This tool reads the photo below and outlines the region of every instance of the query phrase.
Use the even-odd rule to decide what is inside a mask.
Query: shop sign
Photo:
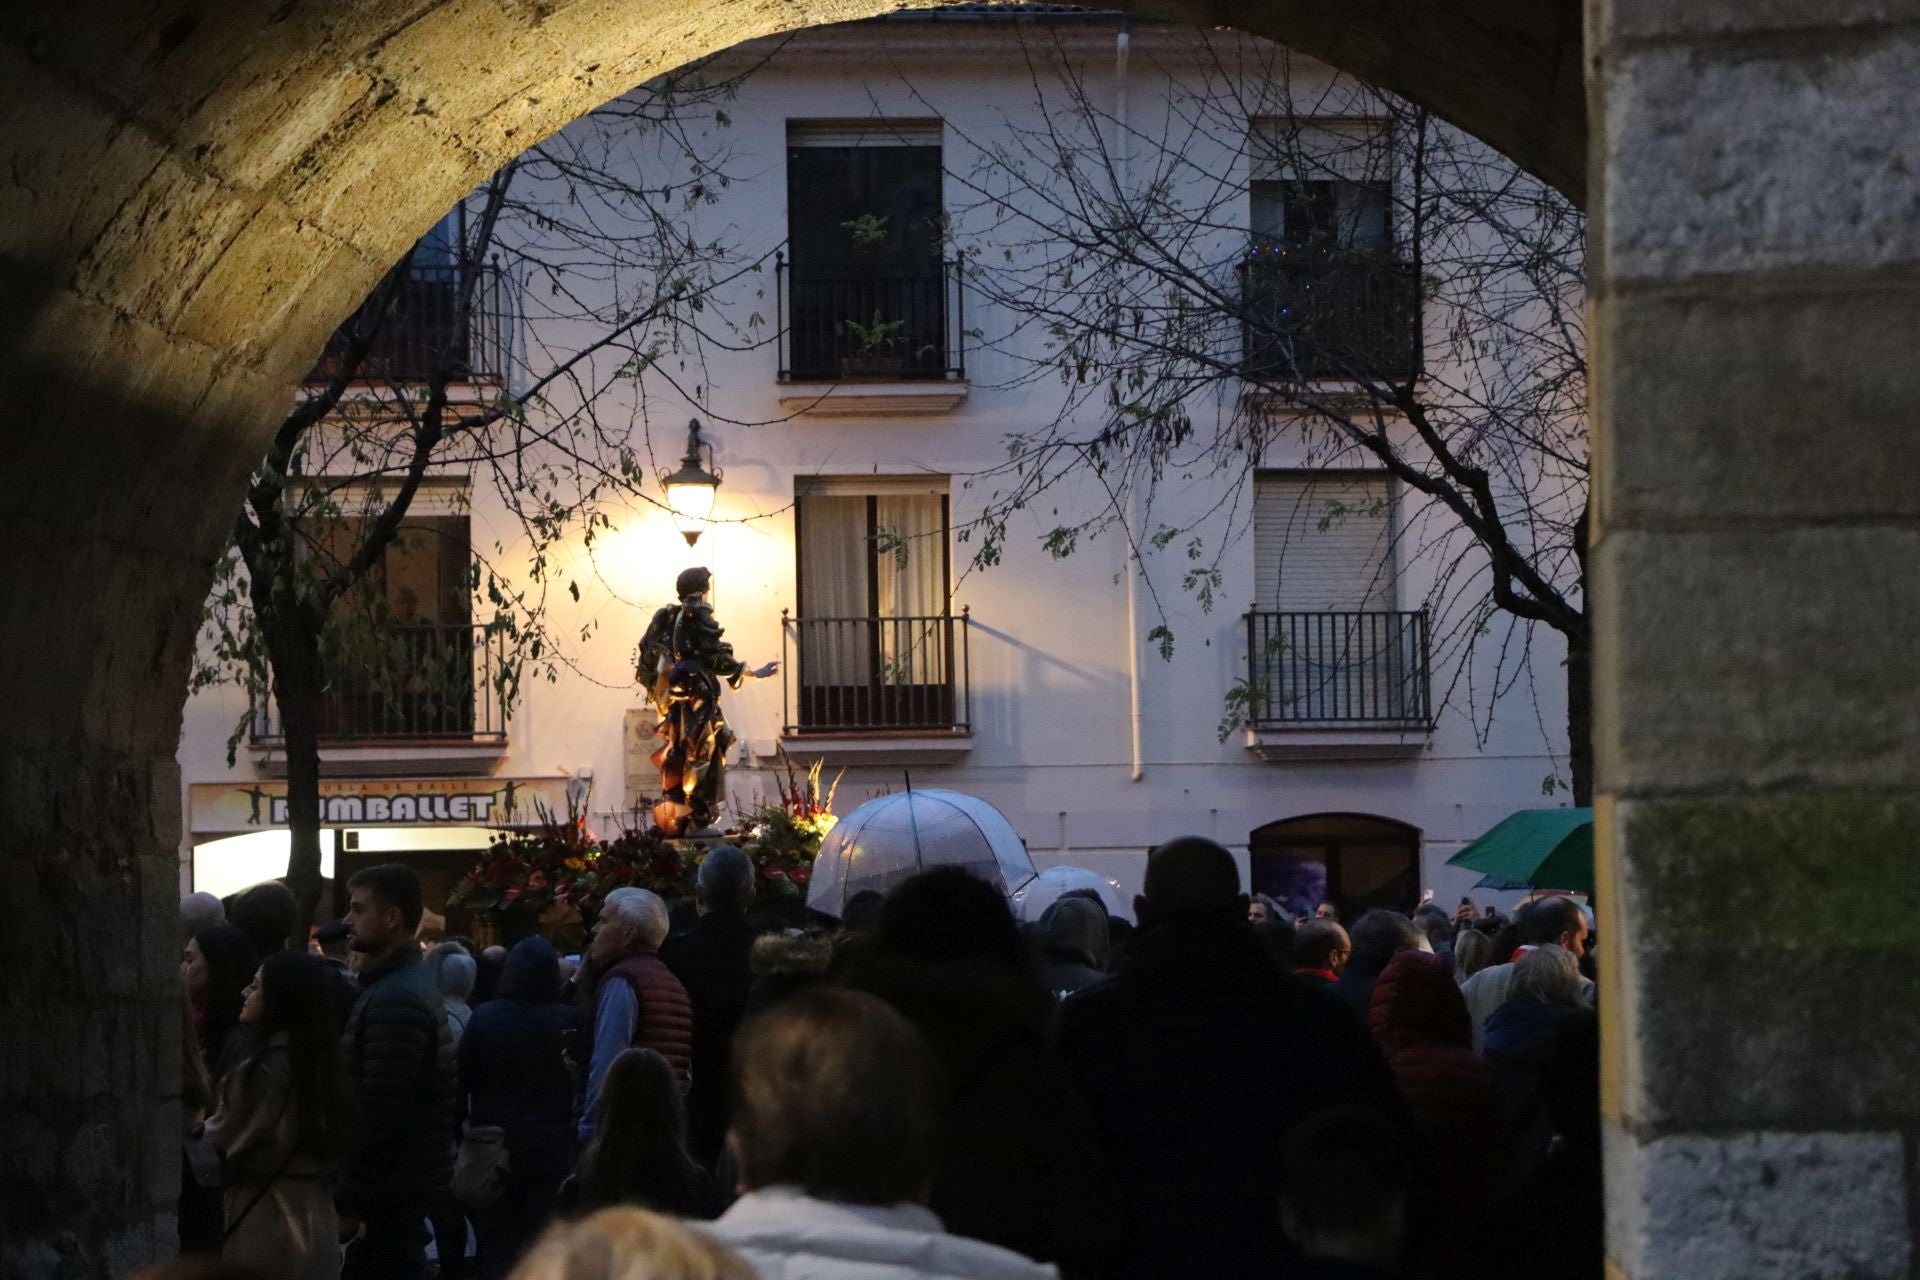
[[[390,826],[525,826],[540,823],[543,814],[564,816],[568,811],[568,777],[498,778],[437,779],[328,779],[319,784],[322,823],[328,826],[365,827]],[[276,829],[287,827],[286,784],[279,781],[197,784],[189,785],[190,830],[198,834]]]

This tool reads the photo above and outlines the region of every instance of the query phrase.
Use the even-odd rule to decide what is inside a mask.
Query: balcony
[[[838,761],[938,762],[963,756],[971,747],[970,614],[964,609],[960,614],[796,618],[783,613],[783,750],[793,756],[827,756]]]
[[[1243,376],[1254,381],[1285,384],[1311,380],[1403,380],[1418,376],[1421,366],[1419,281],[1407,264],[1329,250],[1263,250],[1241,264]]]
[[[775,259],[776,304],[779,318],[778,378],[784,385],[780,403],[791,412],[812,416],[853,416],[943,413],[951,410],[965,399],[964,299],[958,261],[929,262],[924,268],[849,264],[813,267]]]
[[[1427,615],[1423,612],[1254,612],[1245,615],[1247,651],[1247,745],[1266,758],[1362,758],[1413,754],[1424,748],[1431,726]]]
[[[507,638],[468,624],[386,627],[343,660],[317,710],[318,734],[326,760],[357,766],[376,759],[393,759],[414,767],[429,761],[456,766],[462,761],[484,763],[499,759],[507,744],[506,711],[498,686],[505,667]],[[272,754],[286,739],[277,703],[269,696],[253,708],[250,738],[255,749]]]
[[[496,264],[469,268],[413,265],[396,287],[390,308],[367,353],[354,372],[354,381],[428,383],[446,373],[452,383],[504,384],[509,370],[510,310],[502,274]],[[370,298],[329,339],[307,381],[326,381],[337,375],[351,345],[351,336],[364,321],[376,298]],[[461,283],[469,272],[477,272],[470,312],[462,323],[459,304]]]

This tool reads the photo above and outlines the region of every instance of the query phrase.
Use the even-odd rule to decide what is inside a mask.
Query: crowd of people
[[[289,950],[297,909],[285,886],[269,882],[224,902],[199,893],[182,900],[187,1112],[180,1213],[182,1256],[241,1277],[528,1280],[865,1277],[871,1280],[1115,1280],[1174,1276],[1441,1280],[1602,1273],[1597,1029],[1588,913],[1568,897],[1539,897],[1514,912],[1368,909],[1346,926],[1329,902],[1307,915],[1243,890],[1233,856],[1212,841],[1184,837],[1151,850],[1131,921],[1088,892],[1067,894],[1023,926],[999,889],[958,868],[932,868],[804,929],[754,915],[755,866],[739,849],[716,845],[699,861],[692,919],[676,930],[669,903],[641,888],[609,893],[577,961],[536,935],[502,950],[455,937],[424,944],[422,885],[404,864],[367,867],[349,880],[345,917],[315,929],[310,951]]]

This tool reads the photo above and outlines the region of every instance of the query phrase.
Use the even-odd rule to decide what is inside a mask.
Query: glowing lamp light
[[[660,477],[667,503],[677,527],[690,547],[697,543],[710,518],[722,474],[712,466],[712,447],[701,440],[701,425],[697,418],[690,421],[687,450],[678,470]]]

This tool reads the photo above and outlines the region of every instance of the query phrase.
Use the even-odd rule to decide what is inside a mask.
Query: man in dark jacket
[[[1276,971],[1252,929],[1232,856],[1212,841],[1188,836],[1158,847],[1149,854],[1144,894],[1135,900],[1141,928],[1123,970],[1062,1003],[1057,1024],[1062,1050],[1096,1110],[1125,1198],[1133,1233],[1122,1277],[1282,1277],[1294,1254],[1280,1233],[1276,1209],[1282,1184],[1284,1139],[1298,1120],[1326,1107],[1352,1103],[1401,1115],[1391,1078],[1365,1028],[1323,993]]]
[[[745,1013],[754,978],[750,963],[751,946],[762,931],[748,920],[747,911],[753,901],[755,869],[749,856],[729,844],[712,848],[701,861],[695,879],[696,924],[684,934],[668,941],[660,957],[683,985],[692,1004],[691,1084],[686,1097],[689,1153],[710,1169],[724,1144],[729,1120],[728,1071],[732,1041]]]
[[[453,1121],[457,1072],[454,1047],[437,987],[413,937],[424,909],[418,875],[402,864],[387,864],[365,868],[350,879],[347,919],[352,949],[360,955],[360,993],[351,1011],[344,1046],[362,1109],[363,1146],[347,1163],[338,1197],[344,1234],[360,1233],[347,1250],[343,1274],[349,1280],[412,1280],[425,1274],[426,1218],[434,1200],[448,1188],[453,1162]]]
[[[1330,989],[1364,1024],[1368,1020],[1374,985],[1390,960],[1402,950],[1421,950],[1426,946],[1424,934],[1407,916],[1388,909],[1373,909],[1362,915],[1351,929],[1351,953],[1339,979]]]
[[[691,1071],[693,1013],[686,990],[656,953],[668,934],[668,914],[664,901],[651,891],[629,887],[609,892],[595,924],[584,963],[593,977],[591,1004],[593,1027],[584,1105],[578,1136],[583,1145],[591,1139],[601,1082],[614,1059],[628,1047],[651,1048],[662,1055],[685,1084]]]

